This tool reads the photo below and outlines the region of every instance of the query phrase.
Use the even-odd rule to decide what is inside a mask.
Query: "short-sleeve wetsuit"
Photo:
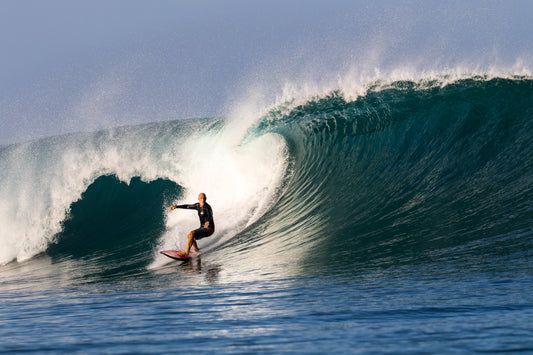
[[[200,203],[194,203],[196,204],[191,204],[177,205],[174,207],[182,209],[193,209],[197,210],[200,222],[200,228],[194,230],[194,238],[197,240],[206,237],[208,237],[213,234],[215,230],[215,226],[213,216],[212,208],[208,203],[204,203],[204,207],[200,207]],[[205,222],[209,222],[209,228],[204,227]]]

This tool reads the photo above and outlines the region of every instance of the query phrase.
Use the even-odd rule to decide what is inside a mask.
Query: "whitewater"
[[[171,180],[184,189],[181,201],[194,200],[199,191],[210,191],[209,201],[219,208],[219,234],[235,233],[256,218],[272,201],[286,164],[284,143],[275,135],[266,136],[249,144],[242,145],[224,129],[224,123],[220,120],[198,120],[127,127],[91,134],[75,134],[51,138],[3,148],[2,153],[2,197],[3,227],[0,238],[3,247],[0,261],[4,264],[14,259],[21,261],[45,251],[47,247],[61,230],[61,224],[67,217],[71,206],[98,177],[111,175],[128,184],[132,178],[138,177],[147,182],[159,179]],[[164,247],[176,247],[177,237],[182,235],[188,227],[178,228],[186,223],[187,217],[174,215],[168,219],[169,234],[176,236],[163,243]]]
[[[82,352],[164,352],[178,343],[188,350],[212,352],[470,352],[532,351],[533,328],[530,321],[533,311],[531,260],[533,249],[533,110],[533,81],[529,75],[439,75],[371,81],[352,87],[346,80],[331,89],[287,87],[273,104],[242,107],[231,116],[175,120],[49,137],[0,147],[0,246],[2,318],[0,351]],[[202,257],[184,265],[160,255],[159,250],[184,248],[188,231],[198,226],[196,213],[167,210],[170,204],[194,203],[199,192],[205,192],[214,211],[217,233],[201,241]],[[20,315],[43,327],[35,338],[29,334],[29,325],[19,321]]]

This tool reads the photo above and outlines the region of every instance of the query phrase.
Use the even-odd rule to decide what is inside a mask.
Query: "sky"
[[[413,1],[378,0],[374,1],[340,0],[323,1],[309,0],[230,1],[50,0],[2,0],[0,6],[0,146],[53,135],[165,120],[230,115],[246,96],[258,91],[269,103],[282,94],[288,83],[300,88],[317,86],[334,87],[335,82],[364,81],[369,77],[386,77],[399,70],[409,75],[460,70],[480,73],[497,70],[513,74],[529,73],[533,65],[533,0]]]

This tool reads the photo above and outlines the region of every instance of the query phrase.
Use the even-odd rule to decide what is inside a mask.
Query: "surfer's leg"
[[[201,227],[195,230],[194,230],[189,233],[189,243],[188,247],[187,252],[189,252],[191,247],[193,247],[196,252],[199,252],[200,250],[197,243],[197,240],[207,237],[213,234],[214,230],[203,227]]]
[[[193,243],[195,244],[196,243],[194,239],[194,231],[191,231],[188,235],[188,241],[186,251],[185,251],[187,256],[188,255],[193,244]]]
[[[197,252],[201,251],[200,250],[195,239],[193,237],[193,241],[192,245],[195,251]]]

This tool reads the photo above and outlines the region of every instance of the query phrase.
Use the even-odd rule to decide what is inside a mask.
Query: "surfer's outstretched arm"
[[[173,205],[168,208],[171,210],[173,210],[178,208],[181,209],[196,209],[196,204],[190,204],[192,205],[186,204],[182,205]]]

